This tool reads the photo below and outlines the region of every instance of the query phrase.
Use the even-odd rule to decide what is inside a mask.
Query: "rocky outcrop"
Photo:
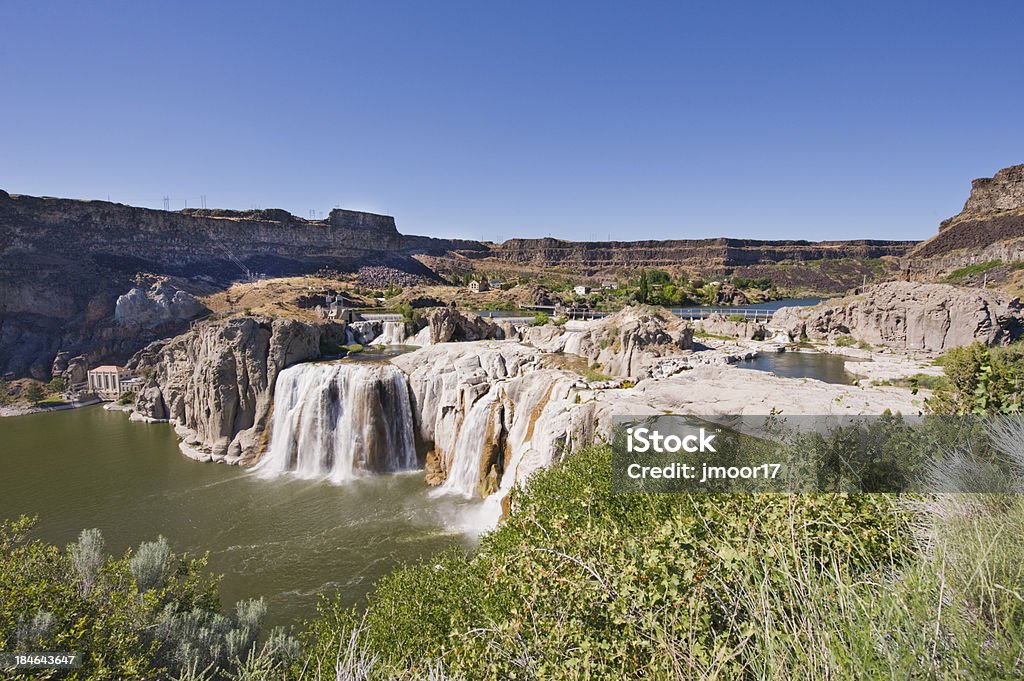
[[[418,438],[427,451],[426,460],[428,482],[468,496],[486,496],[502,490],[507,492],[515,482],[522,482],[537,469],[547,466],[562,453],[593,439],[596,424],[589,406],[578,404],[574,397],[578,377],[568,372],[543,367],[541,352],[511,340],[434,345],[393,359],[393,363],[408,374]]]
[[[1002,168],[992,178],[980,178],[973,180],[970,194],[961,213],[957,216],[947,221],[940,229],[966,215],[1012,210],[1024,208],[1024,164]]]
[[[721,314],[715,313],[695,323],[696,327],[709,334],[747,340],[765,340],[767,333],[764,323],[738,319],[733,319]]]
[[[989,290],[960,288],[949,285],[903,282],[890,282],[869,288],[857,295],[825,302],[813,307],[780,309],[773,317],[770,326],[787,332],[791,338],[828,339],[847,335],[874,345],[878,344],[909,351],[941,352],[977,340],[989,345],[1008,344],[1021,334],[1021,306],[1019,300],[1005,300]]]
[[[184,322],[209,313],[208,309],[193,295],[177,288],[165,280],[153,281],[148,287],[137,286],[117,298],[114,311],[114,321],[124,326],[136,326],[148,329],[155,329]]]
[[[599,320],[566,323],[564,328],[553,325],[523,329],[523,340],[547,352],[565,353],[585,358],[589,365],[612,377],[637,378],[645,376],[659,358],[680,353],[692,348],[693,329],[665,309],[645,306],[633,306]]]
[[[1001,169],[991,178],[982,178],[973,180],[970,195],[960,213],[942,222],[937,235],[921,243],[909,252],[903,264],[904,279],[934,280],[966,266],[1000,260],[1006,263],[1024,261],[1024,164]]]
[[[133,418],[140,420],[166,420],[171,422],[182,441],[181,448],[186,455],[199,460],[225,461],[229,463],[245,463],[255,456],[264,442],[277,374],[284,368],[319,356],[320,328],[292,320],[249,317],[200,323],[194,330],[165,342],[158,342],[139,352],[128,365],[144,379],[134,406]]]
[[[506,333],[504,328],[493,321],[472,313],[463,312],[453,308],[445,307],[430,309],[424,316],[426,323],[430,330],[430,343],[435,344],[462,341],[471,341],[506,338]]]

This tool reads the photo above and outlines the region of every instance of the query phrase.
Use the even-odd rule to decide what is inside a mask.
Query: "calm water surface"
[[[779,353],[773,352],[760,353],[755,359],[738,363],[736,367],[770,372],[780,377],[795,378],[812,378],[828,383],[851,385],[856,378],[844,369],[845,360],[842,356],[818,352],[800,352],[788,351]]]
[[[266,596],[271,624],[287,623],[313,615],[319,595],[340,592],[347,603],[361,599],[376,580],[402,562],[412,561],[452,546],[471,547],[474,504],[430,495],[421,473],[369,477],[343,486],[285,477],[264,481],[234,466],[195,462],[180,455],[171,426],[130,423],[125,414],[92,408],[0,419],[0,519],[31,513],[39,516],[37,536],[60,545],[74,540],[83,527],[101,528],[111,551],[118,552],[161,534],[167,537],[175,551],[210,552],[210,570],[224,575],[220,590],[226,606],[241,598]]]

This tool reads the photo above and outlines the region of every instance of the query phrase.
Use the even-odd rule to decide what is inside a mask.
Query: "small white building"
[[[488,282],[484,281],[472,280],[469,285],[469,290],[474,293],[487,292],[490,288]]]
[[[591,288],[585,285],[576,285],[573,290],[575,294],[580,296],[589,295]]]
[[[602,282],[602,288],[605,290],[616,290],[618,287],[617,281],[607,280]]]
[[[131,374],[127,369],[113,365],[103,365],[88,371],[88,392],[94,393],[102,399],[107,400],[117,400],[125,390],[125,383],[131,378]]]

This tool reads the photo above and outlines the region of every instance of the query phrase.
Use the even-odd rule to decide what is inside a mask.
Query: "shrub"
[[[975,342],[970,345],[953,348],[943,358],[942,364],[947,381],[929,402],[929,408],[936,413],[971,414],[1020,413],[1024,388],[1024,344],[1018,342],[1010,346],[991,349],[979,342]]]
[[[64,392],[65,388],[65,383],[63,378],[59,377],[54,377],[49,383],[47,387],[49,392],[53,394],[59,394]]]
[[[25,394],[26,399],[32,404],[36,405],[43,401],[46,396],[42,387],[37,383],[33,382],[28,387]]]
[[[840,335],[835,340],[835,345],[839,347],[851,347],[855,345],[856,341],[852,336],[846,335]]]

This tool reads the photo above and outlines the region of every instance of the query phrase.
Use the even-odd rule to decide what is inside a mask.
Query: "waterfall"
[[[480,482],[483,452],[494,432],[494,406],[498,396],[499,386],[494,386],[470,408],[459,430],[454,449],[454,453],[446,480],[439,489],[443,492],[462,495],[468,498],[476,498]]]
[[[405,329],[405,323],[401,321],[385,321],[381,323],[381,330],[379,335],[373,340],[372,344],[377,345],[403,345],[406,338]]]
[[[255,468],[261,475],[271,476],[291,471],[302,478],[327,478],[334,482],[349,480],[364,472],[388,472],[413,468],[417,465],[412,411],[406,375],[395,366],[384,363],[336,363],[332,364],[302,364],[283,370],[277,378],[270,444],[262,460]]]

